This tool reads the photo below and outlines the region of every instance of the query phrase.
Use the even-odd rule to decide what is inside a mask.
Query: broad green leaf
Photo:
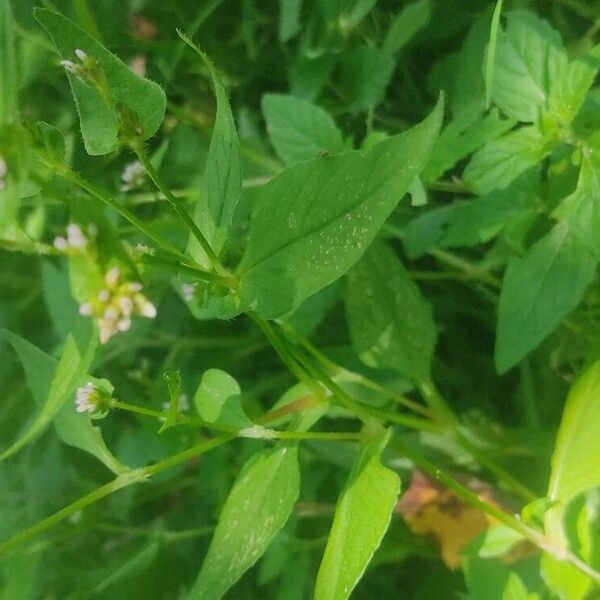
[[[525,122],[533,122],[537,120],[542,109],[547,106],[549,93],[555,81],[565,67],[567,62],[560,35],[545,22],[530,12],[516,11],[507,16],[506,31],[499,33],[492,89],[492,100],[508,117]]]
[[[396,370],[403,376],[419,382],[425,381],[429,378],[436,337],[436,329],[433,320],[431,308],[392,250],[383,244],[375,243],[348,274],[345,298],[347,320],[354,349],[363,362],[370,367]]]
[[[81,355],[72,335],[68,337],[60,362],[53,358],[22,338],[6,330],[0,332],[11,344],[17,353],[24,368],[29,386],[39,411],[33,422],[22,436],[0,456],[0,460],[4,460],[18,451],[37,437],[52,421],[59,436],[66,444],[79,448],[95,456],[115,473],[123,473],[129,469],[118,462],[105,445],[99,429],[91,424],[90,418],[86,415],[76,413],[73,401],[76,386],[86,379],[97,383],[98,380],[85,375],[98,343],[95,334]]]
[[[534,244],[522,258],[513,259],[509,264],[504,277],[499,303],[495,353],[495,361],[498,372],[503,373],[520,361],[557,327],[564,317],[576,308],[585,290],[595,275],[596,261],[564,224],[559,224],[549,233]]]
[[[382,47],[387,52],[391,54],[398,52],[407,45],[416,34],[428,24],[431,17],[432,9],[432,4],[431,0],[418,0],[406,6],[396,15],[386,33]]]
[[[551,555],[547,553],[543,553],[541,560],[541,573],[546,584],[561,600],[585,600],[589,591],[591,586],[591,579],[577,569],[571,564],[565,561],[559,561]]]
[[[214,88],[217,106],[216,116],[204,174],[204,188],[196,207],[194,219],[206,237],[217,255],[221,255],[226,245],[231,227],[234,212],[241,194],[242,176],[241,153],[235,124],[225,89],[219,74],[208,57],[184,35],[180,32],[180,36],[198,55],[208,68]],[[204,254],[198,243],[191,240],[192,254],[198,258]]]
[[[526,126],[509,133],[497,139],[489,141],[477,152],[473,156],[466,168],[463,176],[466,184],[478,195],[482,195],[497,189],[504,189],[518,176],[530,168],[539,164],[552,150],[552,145],[542,137],[538,129],[534,126]]]
[[[283,444],[253,456],[240,473],[224,505],[212,540],[200,572],[187,597],[190,600],[216,600],[222,598],[226,592],[262,555],[275,535],[286,522],[298,497],[300,480],[297,446]]]
[[[246,427],[255,425],[246,415],[241,403],[241,390],[237,381],[226,372],[218,369],[209,369],[203,375],[194,397],[194,402],[199,415],[204,421],[241,429]]]
[[[15,40],[15,25],[10,0],[0,0],[0,105],[0,125],[14,121],[17,116],[18,106],[18,93],[17,60]]]
[[[373,46],[363,45],[355,48],[345,55],[341,66],[340,83],[340,89],[346,100],[345,109],[350,112],[356,113],[373,108],[382,101],[393,72],[395,61],[391,54],[382,49]]]
[[[300,17],[302,6],[302,0],[279,0],[279,38],[281,42],[286,42],[293,38],[300,30]]]
[[[554,81],[550,90],[548,105],[549,114],[563,126],[569,125],[577,114],[582,106],[600,68],[600,45],[597,45],[592,51],[571,61],[560,73]]]
[[[339,278],[357,261],[374,238],[385,220],[423,167],[438,133],[442,114],[441,101],[434,112],[419,125],[379,144],[365,154],[352,152],[339,156],[321,158],[290,167],[262,188],[250,222],[247,246],[239,268],[241,284],[240,291],[243,305],[267,318],[281,316],[299,306],[303,300]]]
[[[491,240],[500,232],[507,223],[523,214],[527,210],[534,211],[533,197],[535,193],[535,179],[528,173],[514,181],[506,190],[500,190],[466,201],[461,201],[426,212],[409,223],[404,231],[403,240],[404,247],[411,258],[415,258],[431,248],[471,247]]]
[[[496,110],[492,110],[490,113],[474,119],[472,115],[464,112],[457,118],[452,121],[444,128],[435,144],[429,161],[423,173],[423,179],[427,182],[435,181],[460,161],[489,141],[494,140],[511,129],[515,125],[514,121],[501,118]]]
[[[340,131],[328,113],[318,106],[307,101],[288,96],[277,94],[268,94],[262,97],[262,109],[267,126],[267,130],[271,141],[280,158],[288,165],[294,164],[316,158],[321,152],[325,151],[331,154],[337,154],[347,149]]]
[[[106,81],[107,89],[102,92],[96,86],[86,82],[68,71],[67,73],[79,115],[82,134],[86,150],[90,155],[102,155],[116,150],[122,142],[119,138],[121,127],[120,123],[125,109],[135,115],[143,140],[147,139],[155,133],[163,120],[166,104],[165,94],[158,85],[135,74],[128,66],[68,19],[57,13],[45,9],[37,8],[34,13],[35,17],[48,32],[63,60],[77,61],[75,54],[76,49],[82,50],[96,62]]]
[[[553,217],[566,222],[574,233],[580,240],[596,257],[600,259],[600,237],[598,233],[600,226],[600,208],[598,200],[600,196],[600,136],[594,135],[592,144],[582,152],[581,166],[576,188],[553,212]]]
[[[354,466],[338,501],[331,530],[317,577],[314,600],[343,600],[348,598],[365,571],[375,551],[379,546],[388,527],[400,490],[400,479],[395,472],[382,465],[381,454],[389,438],[389,431],[370,443],[364,450]]]

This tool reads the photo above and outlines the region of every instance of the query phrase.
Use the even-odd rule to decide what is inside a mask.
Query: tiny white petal
[[[92,309],[92,305],[89,303],[84,303],[80,305],[79,310],[79,314],[83,316],[91,316],[93,311]]]
[[[110,296],[110,292],[107,290],[101,290],[98,295],[98,299],[102,302],[106,302],[109,300]]]
[[[118,298],[118,303],[120,307],[123,314],[128,317],[132,314],[134,307],[133,301],[127,296],[122,296]]]
[[[115,332],[114,322],[103,319],[99,321],[99,337],[101,344],[106,344]]]
[[[127,317],[128,318],[123,318],[118,321],[117,326],[117,327],[120,332],[124,332],[130,329],[131,325],[131,319]]]
[[[75,50],[75,54],[82,62],[87,58],[87,54],[82,50],[78,48],[76,49]]]
[[[5,177],[7,173],[7,166],[5,161],[1,156],[0,159],[0,179]]]
[[[141,315],[147,318],[155,318],[157,314],[157,312],[156,308],[153,303],[149,302],[151,301],[146,301],[141,307]]]
[[[53,245],[57,250],[63,251],[67,249],[68,248],[68,244],[67,240],[63,237],[62,236],[58,236],[54,238]]]
[[[65,69],[73,73],[77,71],[78,67],[77,66],[73,61],[69,60],[61,60],[60,63]]]
[[[113,322],[117,320],[119,316],[118,312],[115,308],[111,307],[110,307],[105,310],[103,317],[106,320]]]
[[[115,288],[117,284],[121,274],[119,266],[114,266],[106,273],[105,278],[105,282],[109,289]]]
[[[143,288],[142,284],[138,282],[132,282],[129,284],[129,288],[132,293],[136,293],[140,292]]]
[[[87,239],[78,225],[72,223],[67,226],[67,236],[68,242],[71,247],[75,248],[84,249],[87,245]]]

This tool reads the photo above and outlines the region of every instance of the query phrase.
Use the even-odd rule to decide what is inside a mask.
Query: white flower
[[[113,266],[105,275],[105,280],[106,284],[109,289],[113,289],[117,286],[121,273],[121,272],[118,266]]]
[[[75,399],[76,411],[80,413],[86,412],[91,413],[95,412],[97,408],[98,399],[98,393],[96,387],[91,382],[87,382],[85,385],[77,389]]]
[[[124,332],[130,329],[131,325],[131,319],[127,317],[120,319],[117,323],[117,327],[120,332]]]
[[[194,299],[198,285],[196,283],[190,284],[186,283],[182,285],[181,292],[182,296],[185,301],[189,303]]]
[[[143,55],[135,55],[129,62],[129,66],[132,71],[138,75],[145,77],[146,73],[146,57]]]
[[[83,316],[91,316],[93,313],[93,309],[91,303],[84,303],[80,305],[79,310],[79,314]]]
[[[110,292],[107,290],[101,290],[98,294],[98,299],[102,302],[107,302],[110,298]]]
[[[122,296],[117,300],[123,314],[128,317],[133,313],[134,306],[133,302],[129,296]]]
[[[69,245],[65,237],[60,236],[58,236],[54,238],[53,245],[56,249],[60,251],[66,251]]]
[[[80,249],[84,249],[87,245],[88,241],[81,229],[77,224],[71,223],[67,226],[67,237],[68,243],[70,247]]]
[[[145,300],[141,306],[140,311],[141,315],[147,318],[154,319],[157,315],[157,310],[155,306],[151,301]]]
[[[81,67],[70,60],[61,60],[60,64],[69,72],[75,75],[79,75],[81,70]]]
[[[142,164],[136,160],[126,165],[121,175],[122,184],[121,187],[121,191],[130,191],[139,187],[143,184],[145,176],[145,170]]]
[[[132,282],[129,284],[129,288],[132,293],[140,292],[143,288],[142,284],[138,282]]]

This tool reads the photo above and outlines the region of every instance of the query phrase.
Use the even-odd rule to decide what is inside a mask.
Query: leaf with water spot
[[[262,452],[252,457],[241,471],[226,501],[207,554],[198,577],[188,595],[187,600],[217,600],[261,557],[275,535],[285,524],[298,497],[300,481],[297,445],[280,444],[273,449]]]
[[[269,182],[261,191],[250,223],[247,247],[239,268],[241,301],[246,310],[254,310],[266,318],[274,318],[289,312],[299,306],[302,301],[342,276],[361,256],[375,237],[386,219],[425,165],[439,131],[444,106],[440,101],[431,115],[420,124],[405,132],[380,143],[364,154],[357,151],[331,157],[320,158],[291,167]]]
[[[346,310],[350,334],[355,351],[365,364],[372,367],[392,369],[413,380],[424,381],[428,379],[436,336],[431,308],[392,250],[383,244],[375,243],[349,273],[345,296]]]

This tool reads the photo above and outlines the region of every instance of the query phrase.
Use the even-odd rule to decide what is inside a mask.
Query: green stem
[[[158,462],[153,465],[136,469],[120,475],[110,482],[93,491],[32,526],[23,530],[0,544],[0,554],[7,552],[22,543],[45,531],[77,512],[111,494],[130,485],[144,481],[148,478],[181,463],[185,462],[233,439],[233,435],[223,435],[216,438],[204,441],[184,451]]]
[[[483,500],[476,494],[458,482],[425,458],[415,453],[403,444],[395,437],[392,442],[400,452],[407,457],[421,470],[434,478],[471,505],[476,507],[522,535],[538,547],[550,554],[558,560],[568,562],[595,581],[600,583],[600,573],[566,548],[557,546],[540,531],[526,524],[514,516]]]
[[[143,143],[139,140],[135,140],[130,143],[131,147],[144,167],[150,178],[162,194],[163,194],[174,211],[183,221],[188,227],[200,245],[216,271],[221,274],[225,275],[227,274],[221,264],[219,259],[213,250],[209,242],[177,198],[172,194],[170,190],[164,183],[148,157]]]
[[[418,387],[421,394],[435,417],[445,424],[452,427],[458,425],[459,421],[448,404],[441,395],[432,381],[427,381],[419,384]]]

